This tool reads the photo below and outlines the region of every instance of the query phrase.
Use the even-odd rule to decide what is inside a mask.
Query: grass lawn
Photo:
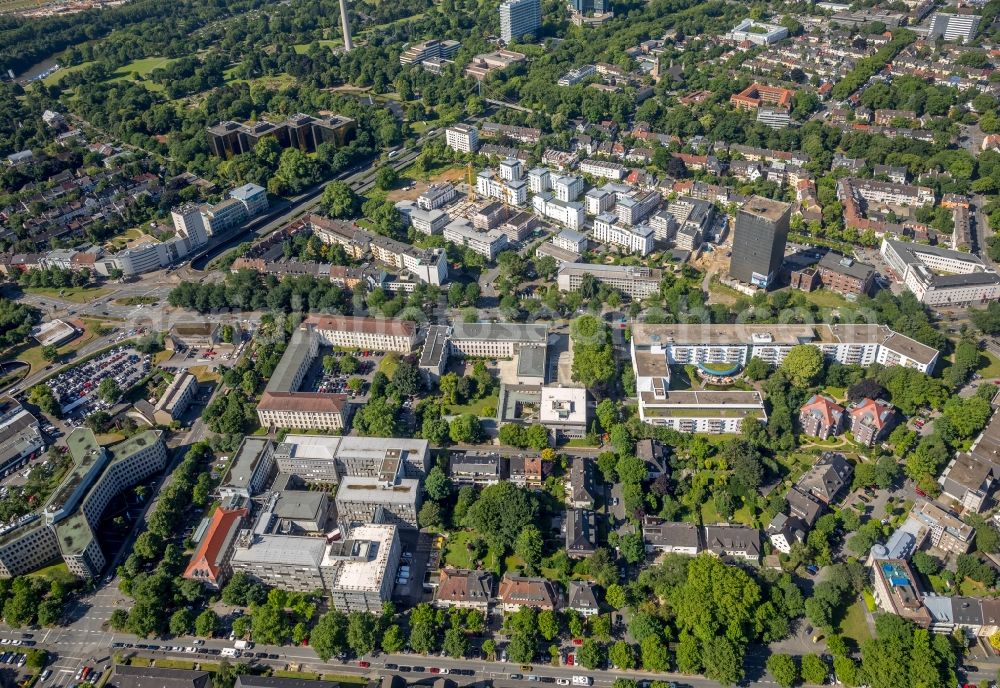
[[[153,70],[165,67],[174,61],[176,58],[158,57],[149,57],[132,61],[118,68],[114,73],[110,81],[114,81],[128,79],[133,79],[137,76],[144,77],[148,76]],[[150,82],[146,82],[146,86],[152,90],[162,90],[163,87],[159,84]]]
[[[467,569],[474,569],[474,562],[466,545],[478,536],[474,531],[458,531],[450,536],[445,543],[442,555],[443,560],[446,566]],[[493,552],[488,550],[483,563],[489,567],[496,568],[499,563]]]
[[[29,287],[23,289],[24,292],[35,295],[68,301],[75,303],[88,303],[100,298],[110,291],[104,287],[68,287],[64,289],[50,288],[35,288]]]
[[[296,679],[319,680],[321,675],[322,674],[310,672],[302,672],[283,670],[277,670],[273,672],[274,677]]]
[[[363,676],[357,675],[324,674],[321,679],[327,681],[331,681],[343,684],[357,684],[364,685],[368,683],[368,680]]]
[[[49,581],[58,581],[66,584],[70,584],[79,579],[69,572],[68,567],[64,562],[60,562],[33,572],[28,575],[29,577],[43,579]]]
[[[869,611],[874,613],[877,607],[873,594],[867,589],[862,591],[862,595],[865,604]]]
[[[995,378],[1000,377],[1000,358],[987,351],[980,353],[980,363],[983,367],[977,369],[978,373],[985,378]]]
[[[714,504],[714,500],[709,499],[702,504],[701,511],[701,515],[702,523],[707,524],[713,524],[725,521],[719,513]]]
[[[134,656],[130,658],[129,663],[131,666],[142,667],[149,667],[152,663],[150,659],[146,657],[138,656]]]
[[[86,61],[79,64],[62,68],[56,71],[42,79],[42,83],[46,85],[51,85],[56,84],[60,81],[62,77],[70,73],[82,70],[95,63],[91,61]]]
[[[926,578],[934,593],[941,595],[946,595],[949,591],[949,587],[941,577],[940,575],[931,575],[926,577]]]
[[[568,447],[590,447],[594,446],[585,438],[580,438],[576,439],[572,439],[566,442],[563,446]]]
[[[819,289],[814,291],[804,293],[805,298],[811,303],[821,308],[835,308],[848,307],[852,305],[846,298],[834,292],[823,289]]]
[[[861,601],[858,600],[849,607],[846,615],[840,625],[840,632],[846,638],[850,638],[860,645],[860,643],[871,638],[870,632],[865,619],[865,612]]]
[[[959,586],[959,591],[962,596],[971,597],[982,597],[986,596],[986,589],[983,584],[966,577]]]
[[[827,395],[835,399],[836,401],[841,402],[846,399],[846,388],[838,387],[826,387],[824,391],[825,391]]]
[[[158,365],[168,360],[173,356],[173,352],[168,350],[158,352],[153,355],[153,364]]]
[[[188,660],[184,660],[164,658],[157,658],[155,661],[155,666],[159,668],[167,668],[174,669],[191,670],[195,668],[195,662]]]
[[[498,396],[493,395],[464,405],[453,405],[449,407],[448,414],[458,414],[471,413],[477,416],[483,416],[484,409],[491,408],[495,411],[498,401]]]
[[[195,376],[199,383],[210,381],[218,381],[221,379],[219,374],[207,366],[193,366],[188,369],[188,371]]]
[[[329,48],[330,50],[343,44],[341,39],[322,39],[317,41],[316,41],[320,46]],[[311,43],[294,44],[293,48],[297,54],[307,54],[312,43]]]

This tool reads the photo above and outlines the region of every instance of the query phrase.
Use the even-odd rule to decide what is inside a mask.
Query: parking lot
[[[97,398],[97,391],[102,381],[109,378],[114,379],[123,393],[135,385],[149,372],[151,364],[151,356],[142,354],[131,347],[119,346],[80,365],[63,372],[47,382],[61,405],[68,424],[72,426],[79,426],[88,415],[111,408],[112,404]]]
[[[322,349],[302,386],[302,390],[330,394],[346,394],[353,398],[363,397],[367,392],[371,378],[385,354],[381,352],[366,351],[350,352]],[[358,390],[351,390],[347,382],[352,378],[361,378],[365,384]],[[330,373],[325,372],[322,362],[325,356],[332,356],[334,360],[333,368]]]

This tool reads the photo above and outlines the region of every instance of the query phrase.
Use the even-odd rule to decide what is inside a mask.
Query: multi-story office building
[[[788,37],[789,32],[786,27],[776,24],[771,24],[748,18],[742,21],[727,34],[726,38],[738,42],[748,41],[758,45],[769,45]]]
[[[193,203],[187,203],[171,210],[172,222],[177,236],[189,239],[198,246],[208,242],[208,232],[204,220],[201,206]]]
[[[398,569],[401,551],[398,529],[392,524],[365,524],[351,530],[349,540],[329,544],[322,563],[322,571],[326,589],[334,608],[345,613],[357,611],[380,613],[384,603],[391,599],[394,583]]]
[[[705,363],[731,363],[741,367],[755,356],[774,366],[779,365],[794,346],[807,343],[818,347],[828,359],[844,364],[867,366],[876,363],[909,367],[924,372],[932,370],[940,352],[898,333],[883,325],[858,324],[812,325],[724,325],[660,325],[638,324],[633,327],[632,349],[642,352],[646,350],[666,359],[668,366]]]
[[[626,250],[641,255],[646,255],[652,252],[654,241],[654,230],[647,224],[633,225],[620,222],[617,216],[608,212],[595,218],[593,228],[592,237],[597,241],[622,247]]]
[[[475,323],[458,322],[453,325],[450,340],[451,352],[462,356],[478,358],[512,358],[524,347],[547,347],[548,327],[542,324],[492,323],[487,322]]]
[[[399,473],[402,477],[417,479],[423,478],[430,469],[431,459],[428,441],[421,439],[347,436],[342,438],[334,454],[338,474],[342,476],[363,477],[377,477],[386,472]]]
[[[336,315],[311,315],[303,321],[301,327],[311,329],[318,335],[320,343],[327,346],[379,351],[392,351],[407,354],[413,351],[416,341],[416,326],[411,322],[393,319]]]
[[[766,107],[760,107],[757,113],[757,121],[773,129],[781,129],[789,127],[791,124],[790,110],[786,108]]]
[[[421,63],[429,59],[451,59],[461,47],[461,43],[454,40],[440,40],[432,39],[427,41],[417,43],[410,46],[400,55],[400,64],[404,65]]]
[[[446,141],[446,145],[450,148],[461,153],[469,153],[474,152],[478,149],[479,139],[478,129],[474,126],[458,123],[447,128],[445,133]]]
[[[390,600],[401,552],[397,527],[391,524],[364,523],[353,528],[345,539],[329,542],[323,537],[256,534],[249,530],[242,533],[230,560],[232,572],[241,572],[268,585],[299,592],[325,590],[334,608],[345,613],[356,611],[373,612],[381,610],[383,603]]]
[[[337,518],[340,524],[344,526],[377,522],[394,524],[401,527],[418,529],[418,515],[421,503],[421,488],[419,479],[403,478],[387,474],[377,477],[346,477],[341,480],[336,497]]]
[[[247,500],[260,493],[270,481],[275,472],[274,443],[266,438],[246,436],[232,458],[229,469],[219,489],[220,495],[224,498],[238,497]]]
[[[537,32],[541,25],[541,15],[540,0],[506,0],[499,7],[501,40],[508,45],[513,42],[519,41],[526,35],[534,36]]]
[[[257,143],[264,138],[272,137],[284,148],[295,146],[305,151],[314,151],[322,143],[331,143],[340,147],[349,142],[356,130],[355,120],[337,115],[326,117],[315,117],[299,113],[278,125],[264,120],[254,123],[246,124],[224,121],[207,129],[209,150],[216,156],[226,158],[245,153],[252,152]]]
[[[629,225],[637,225],[645,220],[653,212],[660,202],[661,198],[659,192],[653,191],[640,191],[633,194],[619,198],[615,207],[614,213],[620,222]]]
[[[738,212],[735,224],[730,270],[731,278],[766,289],[773,283],[781,266],[788,234],[791,205],[757,196],[752,196]]]
[[[168,425],[182,415],[197,392],[198,382],[194,375],[182,370],[176,374],[154,407],[154,418],[157,423],[164,425]]]
[[[101,447],[90,429],[78,428],[66,438],[72,465],[60,484],[41,508],[0,529],[0,577],[12,577],[31,572],[61,558],[74,575],[87,579],[98,577],[107,563],[95,530],[111,499],[137,483],[162,470],[166,463],[166,451],[160,431],[147,430],[109,448]]]
[[[873,266],[859,262],[851,258],[832,253],[826,253],[820,261],[817,267],[817,273],[823,287],[830,290],[852,298],[870,293],[874,285],[876,272]]]
[[[577,84],[596,73],[596,66],[589,64],[570,70],[558,80],[557,85],[562,86],[572,86]]]
[[[350,418],[351,408],[346,395],[315,392],[299,392],[299,388],[312,362],[318,354],[320,337],[311,327],[295,330],[257,406],[257,412],[261,424],[266,427],[337,430],[346,426]]]
[[[905,287],[921,302],[934,306],[949,306],[985,302],[1000,299],[1000,275],[971,253],[884,238],[880,252],[885,261]]]
[[[458,245],[464,246],[492,261],[496,258],[497,254],[508,246],[508,237],[506,233],[498,230],[492,230],[484,232],[478,231],[463,220],[457,220],[447,224],[443,230],[443,238]]]
[[[17,469],[44,448],[46,443],[42,435],[39,421],[32,413],[22,407],[20,403],[9,397],[0,397],[0,471],[4,476]]]
[[[454,200],[457,195],[455,187],[451,183],[446,182],[430,185],[417,199],[417,206],[422,209],[428,210],[438,209]]]
[[[577,202],[566,202],[553,197],[551,192],[546,191],[535,194],[532,198],[532,205],[535,212],[551,219],[567,227],[571,230],[578,230],[584,226],[585,216],[583,205]]]
[[[966,13],[961,14],[936,12],[931,18],[928,36],[931,39],[943,38],[948,41],[970,42],[975,36],[981,19],[978,15]]]
[[[557,283],[560,291],[575,291],[579,289],[585,275],[592,275],[598,282],[606,284],[635,300],[641,300],[659,292],[660,286],[663,276],[661,270],[637,266],[628,266],[597,264],[574,264],[566,263],[559,268]]]

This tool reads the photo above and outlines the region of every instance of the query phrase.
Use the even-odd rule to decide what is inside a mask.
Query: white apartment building
[[[656,325],[636,324],[633,329],[631,352],[638,392],[640,417],[643,421],[687,432],[737,432],[743,418],[750,417],[766,420],[762,399],[752,398],[757,392],[670,392],[670,366],[678,365],[713,366],[706,371],[718,374],[720,366],[730,366],[735,373],[753,357],[758,357],[772,365],[778,365],[793,347],[803,344],[818,346],[826,358],[847,364],[870,365],[877,362],[887,365],[902,365],[926,371],[933,367],[938,355],[936,351],[880,325]]]
[[[653,191],[641,191],[618,199],[614,212],[620,222],[630,225],[637,225],[645,220],[655,209],[659,205],[661,198],[659,192]]]
[[[592,237],[599,242],[619,246],[630,252],[646,255],[652,252],[654,243],[654,231],[649,225],[643,224],[632,226],[619,222],[617,216],[606,212],[595,219]]]
[[[416,341],[416,326],[411,322],[392,319],[336,315],[311,315],[303,321],[301,327],[311,329],[318,335],[320,342],[328,346],[342,347],[376,351],[391,351],[407,354],[413,351]]]
[[[931,188],[914,185],[855,178],[845,178],[842,182],[847,183],[854,192],[870,204],[881,204],[914,207],[934,203],[935,199],[934,193]]]
[[[739,42],[748,41],[757,45],[768,45],[779,41],[789,36],[789,30],[781,25],[762,22],[747,18],[742,21],[726,35],[728,39]]]
[[[499,175],[502,180],[510,182],[520,180],[523,175],[523,166],[520,160],[513,158],[508,158],[500,162],[499,167]]]
[[[979,303],[1000,299],[1000,275],[985,264],[982,260],[970,253],[885,238],[881,244],[880,254],[905,287],[914,294],[919,301],[934,306],[946,306]]]
[[[483,170],[477,175],[476,186],[477,194],[487,198],[494,198],[506,203],[520,207],[526,204],[528,184],[524,179],[508,180],[494,176],[490,170]]]
[[[547,191],[551,188],[551,175],[549,170],[545,168],[534,168],[528,172],[528,180],[529,190],[535,194]]]
[[[562,231],[552,239],[552,243],[559,248],[581,254],[587,250],[588,240],[585,234],[570,229]]]
[[[535,212],[551,219],[573,230],[578,230],[583,227],[585,216],[583,205],[577,202],[566,202],[552,197],[551,192],[542,192],[532,197],[532,204]]]
[[[447,128],[445,133],[446,139],[446,145],[450,148],[461,153],[469,153],[474,152],[478,149],[479,139],[478,130],[476,127],[460,123],[451,126]]]
[[[628,171],[626,167],[618,163],[602,161],[593,159],[586,159],[580,162],[579,169],[582,173],[597,177],[607,178],[612,180],[619,181],[623,179]]]
[[[460,246],[464,246],[492,261],[496,258],[497,254],[508,246],[508,237],[506,233],[497,229],[481,232],[470,225],[464,220],[455,220],[444,227],[443,234],[445,239]]]
[[[610,210],[615,207],[617,199],[615,194],[607,189],[594,187],[585,194],[585,207],[587,214],[594,215],[599,215]]]
[[[567,175],[558,177],[553,181],[553,188],[556,198],[563,202],[575,202],[576,200],[583,191],[584,183],[582,179],[576,176]]]
[[[430,185],[417,199],[417,207],[427,211],[440,208],[449,203],[456,198],[457,192],[454,186],[449,182]]]
[[[658,293],[663,276],[661,270],[635,266],[627,266],[596,264],[574,264],[566,263],[559,268],[557,280],[558,288],[562,291],[575,291],[579,289],[585,275],[590,274],[601,283],[606,284],[635,300],[641,300]]]
[[[760,122],[773,129],[781,129],[789,127],[791,123],[790,111],[786,108],[770,107],[760,107],[757,113],[757,121]]]

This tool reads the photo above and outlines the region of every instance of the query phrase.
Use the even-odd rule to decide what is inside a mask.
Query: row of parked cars
[[[203,647],[204,640],[195,640],[193,646],[176,646],[141,643],[136,644],[117,642],[112,644],[112,649],[137,649],[142,650],[220,656],[227,648],[222,649]],[[244,651],[236,656],[252,659],[279,659],[280,655],[272,653]]]

